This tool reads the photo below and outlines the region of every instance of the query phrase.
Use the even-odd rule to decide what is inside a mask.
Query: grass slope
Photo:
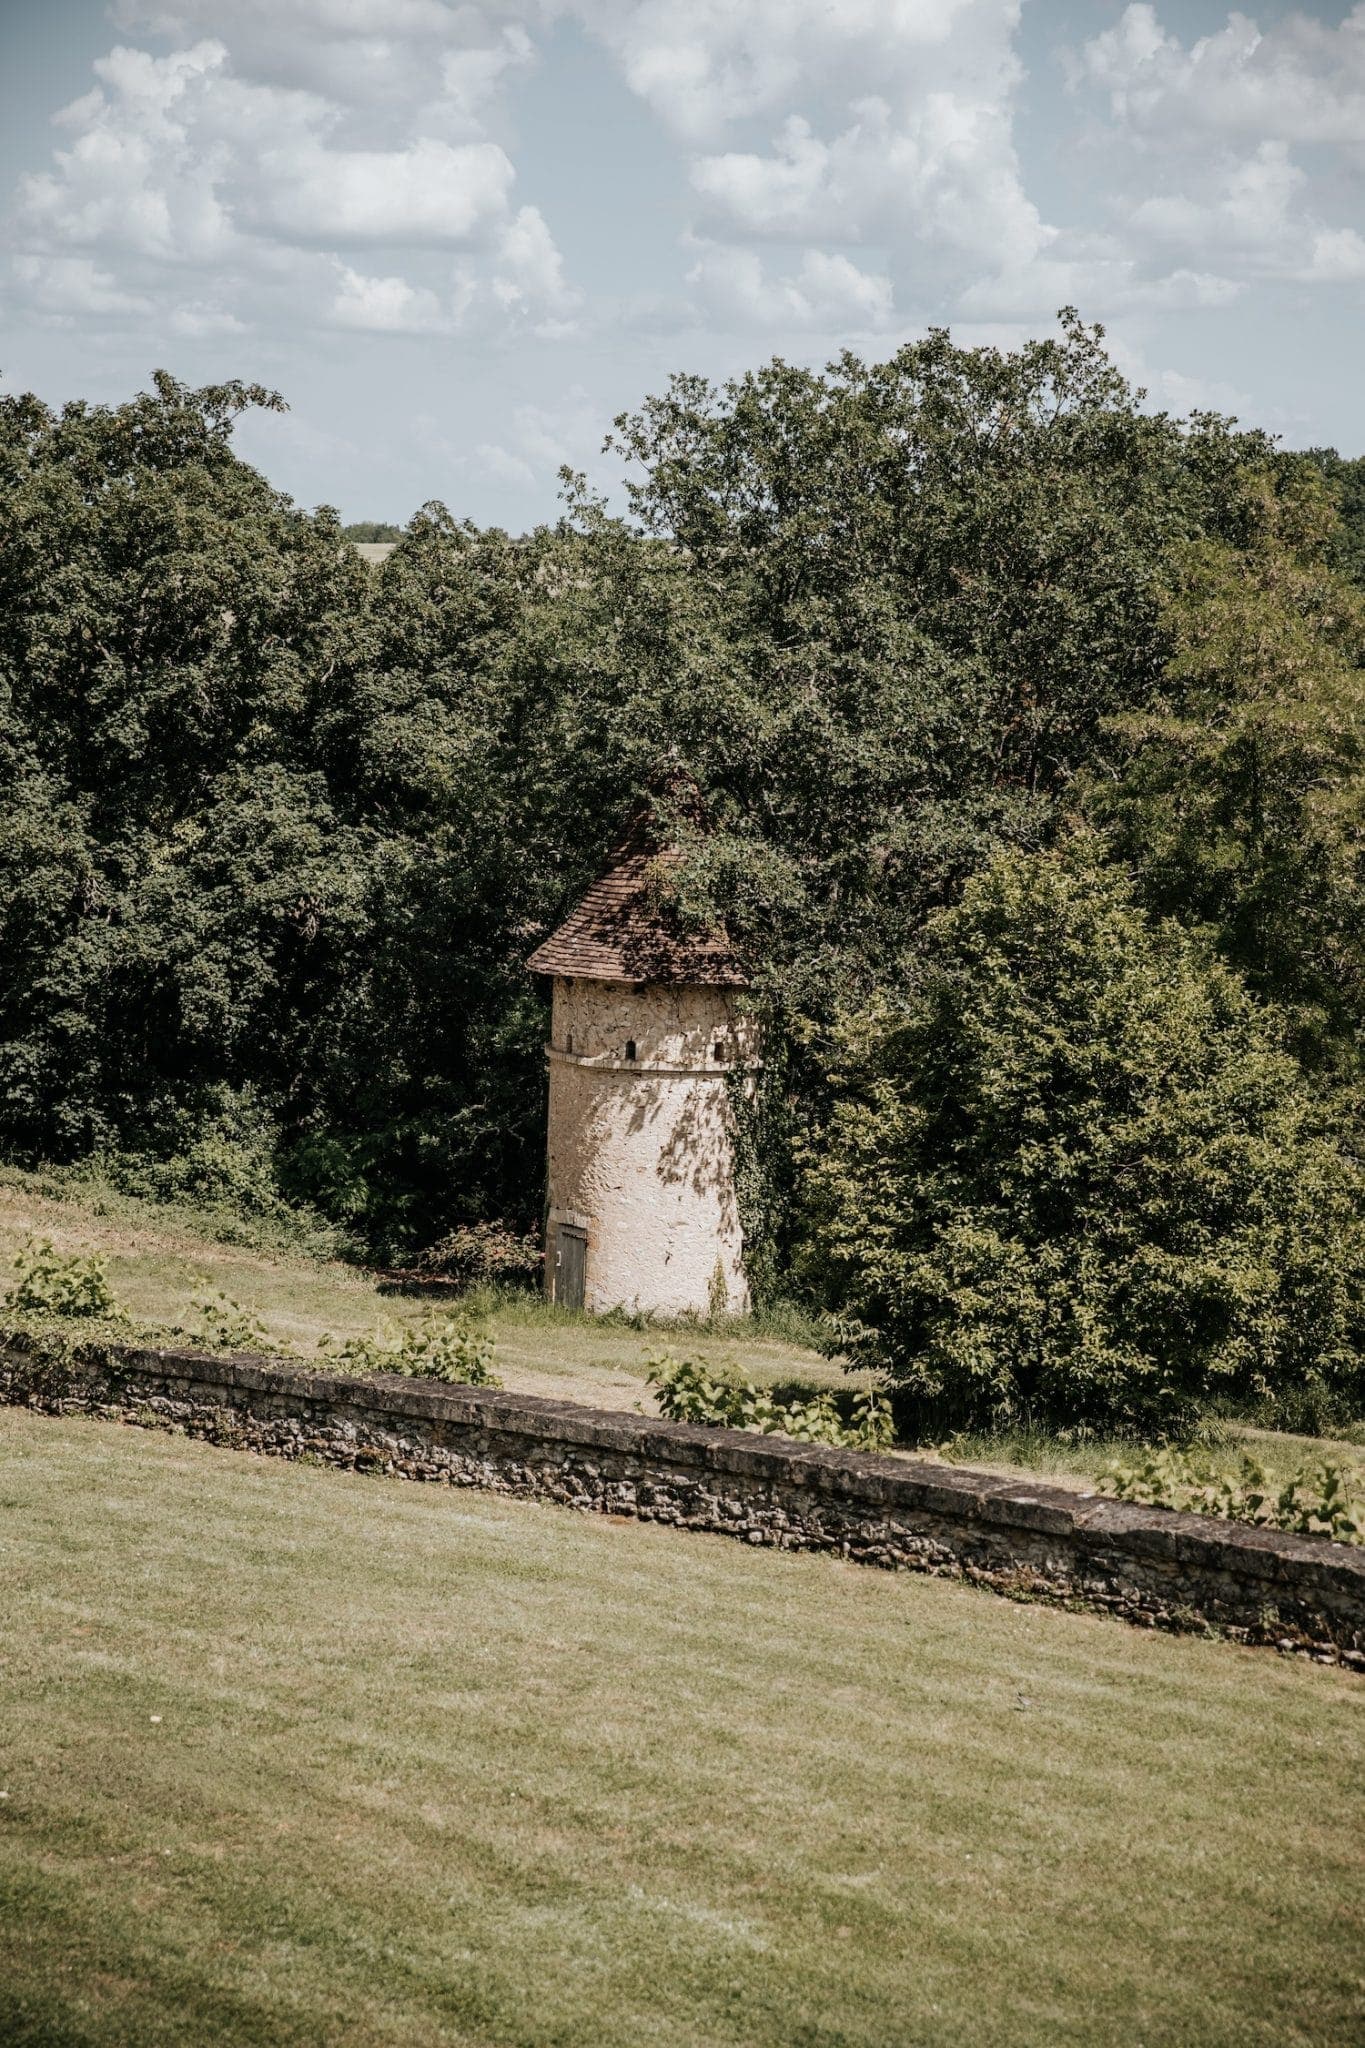
[[[207,1288],[227,1294],[261,1321],[271,1337],[309,1357],[325,1332],[341,1337],[372,1332],[384,1320],[401,1324],[461,1308],[458,1299],[423,1300],[388,1294],[360,1267],[291,1250],[287,1241],[227,1242],[223,1228],[241,1232],[241,1220],[152,1203],[70,1172],[43,1176],[0,1167],[0,1302],[17,1250],[31,1235],[50,1237],[61,1251],[101,1254],[120,1303],[136,1321],[165,1328],[192,1321],[194,1296]],[[525,1294],[482,1303],[496,1346],[496,1372],[508,1388],[612,1408],[656,1408],[645,1378],[648,1356],[662,1347],[701,1352],[714,1364],[734,1366],[762,1385],[835,1386],[851,1383],[836,1363],[772,1326],[737,1324],[719,1331],[638,1329],[623,1321],[572,1314]],[[1030,1469],[1060,1483],[1087,1484],[1116,1456],[1132,1456],[1132,1444],[1103,1438],[1077,1445],[1043,1433],[1014,1432],[1008,1435],[963,1437],[943,1448],[951,1461],[987,1470]],[[1232,1471],[1245,1447],[1280,1483],[1326,1456],[1356,1474],[1356,1491],[1365,1490],[1365,1446],[1229,1425],[1210,1453],[1213,1464]]]
[[[1360,1683],[1332,1670],[999,1600],[953,1584],[889,1576],[520,1503],[296,1468],[95,1422],[0,1411],[0,1534],[5,1622],[0,1680],[0,2039],[15,2048],[162,2048],[162,2044],[484,2044],[553,2048],[886,2048],[999,2043],[1274,2048],[1358,2040],[1365,2028],[1365,1784]]]
[[[61,1251],[105,1256],[111,1282],[124,1308],[138,1321],[166,1326],[190,1321],[194,1296],[206,1288],[226,1293],[259,1318],[274,1339],[311,1354],[324,1332],[341,1337],[372,1332],[384,1319],[401,1324],[460,1307],[455,1299],[425,1300],[383,1293],[375,1279],[358,1266],[302,1255],[282,1245],[227,1242],[217,1233],[217,1218],[85,1185],[73,1176],[43,1177],[0,1167],[0,1300],[7,1289],[14,1255],[29,1236],[50,1237]],[[682,1349],[701,1342],[716,1359],[729,1359],[762,1383],[846,1384],[842,1371],[808,1345],[741,1324],[720,1336],[662,1333],[557,1310],[530,1295],[490,1304],[488,1320],[497,1342],[497,1374],[510,1388],[613,1407],[653,1404],[645,1384],[646,1356],[667,1340]]]

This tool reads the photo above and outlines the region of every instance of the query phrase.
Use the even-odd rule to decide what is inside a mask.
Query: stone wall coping
[[[297,1368],[251,1355],[101,1343],[90,1347],[90,1361],[192,1385],[209,1385],[360,1412],[391,1426],[407,1419],[606,1451],[650,1461],[802,1487],[852,1508],[864,1506],[873,1514],[920,1511],[1068,1540],[1093,1553],[1114,1548],[1259,1580],[1321,1586],[1365,1604],[1365,1548],[1116,1499],[1035,1481],[1024,1473],[1007,1476],[925,1460],[808,1444],[752,1432],[687,1424],[537,1395],[383,1375],[362,1378]],[[30,1350],[22,1332],[0,1333],[0,1349]]]

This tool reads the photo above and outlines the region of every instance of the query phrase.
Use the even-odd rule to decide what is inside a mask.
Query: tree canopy
[[[1174,922],[1150,923],[1094,841],[1084,835],[1047,854],[1001,851],[967,885],[960,904],[931,918],[912,973],[836,1033],[829,1117],[810,1153],[805,1259],[824,1297],[840,1305],[839,1340],[857,1364],[877,1367],[910,1391],[922,1416],[940,1428],[1022,1422],[1165,1430],[1191,1420],[1214,1398],[1359,1397],[1365,1285],[1361,1172],[1341,1155],[1330,1111],[1277,1043],[1273,1027],[1238,979]]]
[[[939,330],[875,365],[846,354],[820,373],[777,361],[721,387],[683,376],[615,425],[629,505],[618,518],[570,477],[561,520],[519,539],[422,507],[379,572],[363,565],[333,512],[303,513],[233,453],[234,419],[275,396],[235,382],[193,392],[166,375],[125,405],[48,407],[31,397],[0,398],[0,1005],[0,1149],[20,1159],[103,1157],[160,1188],[312,1203],[374,1254],[404,1257],[467,1222],[536,1223],[541,1197],[544,1003],[524,959],[593,877],[629,809],[665,756],[682,761],[702,790],[705,828],[680,817],[679,908],[700,923],[721,915],[751,962],[771,1048],[762,1099],[744,1114],[746,1229],[759,1286],[788,1287],[804,1231],[795,1164],[836,1101],[824,1044],[837,1018],[911,987],[936,921],[1003,852],[1032,859],[1088,818],[1135,891],[1127,916],[1179,920],[1245,987],[1351,1123],[1359,1087],[1359,608],[1342,518],[1351,493],[1323,459],[1295,457],[1219,418],[1154,415],[1117,372],[1096,330],[1066,314],[1056,334],[1013,351],[962,348]]]

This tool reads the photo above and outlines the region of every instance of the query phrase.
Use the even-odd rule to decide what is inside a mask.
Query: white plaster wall
[[[579,1223],[587,1232],[585,1307],[597,1313],[618,1306],[663,1314],[706,1313],[712,1304],[718,1261],[729,1312],[744,1312],[749,1300],[742,1264],[742,1237],[733,1181],[734,1151],[729,1078],[736,1066],[751,1067],[757,1047],[756,1019],[738,1014],[732,992],[718,988],[555,979],[550,1059],[548,1170],[551,1237],[547,1273],[553,1266],[553,1227],[558,1220]]]

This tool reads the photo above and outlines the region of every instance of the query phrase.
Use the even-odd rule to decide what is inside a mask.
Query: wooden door
[[[579,1226],[560,1223],[556,1227],[553,1297],[555,1302],[568,1308],[581,1309],[584,1304],[586,1269],[586,1231]]]

